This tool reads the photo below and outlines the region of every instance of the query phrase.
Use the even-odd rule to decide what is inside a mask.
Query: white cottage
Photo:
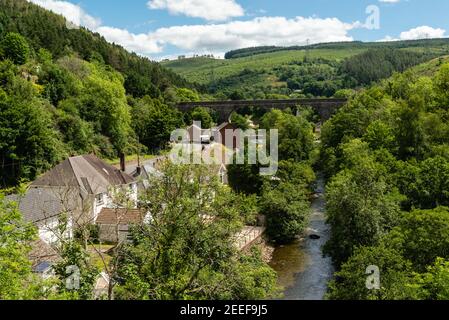
[[[17,199],[20,211],[23,213],[25,220],[34,223],[38,228],[40,237],[46,244],[53,244],[58,242],[60,237],[72,237],[74,230],[79,225],[94,224],[103,208],[115,208],[121,205],[115,200],[118,193],[125,195],[132,202],[137,203],[137,184],[134,178],[122,171],[106,163],[93,155],[84,155],[69,158],[49,171],[31,184],[30,188],[24,196]]]

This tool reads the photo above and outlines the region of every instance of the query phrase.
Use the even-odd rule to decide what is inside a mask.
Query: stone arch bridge
[[[248,107],[255,107],[266,110],[277,109],[283,110],[289,108],[293,108],[299,106],[311,106],[321,117],[322,121],[326,121],[341,107],[348,101],[345,99],[290,99],[286,100],[251,100],[229,101],[190,102],[182,102],[177,105],[177,107],[180,111],[187,112],[197,107],[204,107],[209,108],[218,112],[220,122],[224,122],[228,121],[232,113],[233,112],[241,108]]]

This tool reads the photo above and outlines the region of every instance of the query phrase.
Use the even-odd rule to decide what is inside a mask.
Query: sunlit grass
[[[277,66],[288,64],[292,62],[304,59],[306,53],[311,58],[322,58],[332,60],[342,60],[349,57],[366,51],[368,49],[353,48],[355,49],[318,49],[307,52],[304,50],[297,50],[260,54],[253,56],[227,60],[206,58],[194,58],[164,62],[163,65],[184,76],[190,81],[201,83],[208,83],[213,79],[217,80],[225,77],[237,74],[245,69],[254,70],[270,70]]]
[[[99,269],[101,270],[105,269],[105,264],[108,266],[112,259],[112,256],[111,256],[106,253],[114,247],[114,245],[96,244],[94,245],[90,245],[86,248],[91,258],[91,263]]]

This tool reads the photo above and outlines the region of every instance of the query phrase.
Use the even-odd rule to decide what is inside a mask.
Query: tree
[[[431,209],[441,205],[445,206],[449,205],[449,161],[440,156],[433,158],[429,158],[419,163],[415,161],[401,162],[395,177],[396,183],[402,193],[408,198],[405,204],[407,208],[415,207],[425,209]]]
[[[236,101],[241,100],[245,100],[245,93],[240,89],[236,89],[238,90],[235,90],[229,94],[229,99],[232,100]]]
[[[197,92],[193,90],[191,90],[187,88],[177,88],[176,92],[177,98],[178,96],[179,101],[184,102],[196,102],[200,101],[200,98]]]
[[[361,247],[356,249],[354,253],[335,275],[335,280],[331,281],[329,288],[328,298],[333,299],[358,300],[367,299],[404,299],[423,300],[446,299],[448,295],[447,279],[448,275],[447,251],[449,230],[448,226],[449,208],[440,207],[432,210],[415,210],[410,213],[405,214],[398,226],[391,230],[389,234],[382,238],[378,246],[370,247]],[[366,268],[371,265],[379,267],[381,289],[377,290],[368,290],[365,285],[367,279]]]
[[[0,43],[0,56],[6,59],[10,59],[14,64],[21,65],[26,63],[30,53],[30,49],[27,41],[22,35],[15,33],[8,33],[3,38]]]
[[[0,192],[0,294],[0,300],[33,299],[38,299],[43,295],[39,280],[32,272],[31,265],[28,255],[31,249],[30,244],[36,237],[36,230],[33,225],[24,222],[15,202],[7,200],[2,192]]]
[[[364,141],[368,142],[371,149],[375,150],[384,148],[385,150],[395,151],[395,137],[393,133],[393,129],[385,123],[378,120],[373,122],[369,125],[363,138]]]
[[[81,116],[86,120],[97,123],[99,132],[110,137],[117,151],[122,152],[129,146],[130,124],[131,124],[130,109],[127,103],[125,92],[123,76],[117,72],[98,64],[88,64],[91,74],[86,78],[81,98],[81,104],[79,108]]]
[[[132,126],[141,144],[145,145],[148,149],[153,150],[162,149],[166,147],[170,139],[171,133],[175,130],[181,128],[183,124],[181,114],[176,110],[164,104],[158,99],[153,99],[147,96],[136,102],[132,109],[131,113],[133,118]]]
[[[403,252],[404,257],[412,262],[415,269],[420,272],[424,272],[428,266],[434,263],[437,258],[449,259],[449,209],[445,207],[439,207],[432,210],[416,210],[405,214],[399,226],[394,229],[385,241],[392,244],[397,248]]]
[[[382,246],[376,246],[374,247],[361,247],[355,250],[354,254],[342,265],[340,270],[335,275],[335,279],[330,282],[328,292],[326,298],[334,300],[400,300],[409,298],[411,294],[411,289],[407,286],[410,281],[411,272],[411,263],[403,258],[399,251]],[[369,266],[375,266],[379,268],[379,289],[367,288],[367,282],[369,274],[366,272]]]
[[[345,60],[341,68],[342,72],[357,79],[358,83],[367,84],[381,79],[390,77],[394,71],[402,72],[409,68],[432,58],[432,56],[428,54],[409,51],[403,51],[398,49],[388,48],[374,48]]]
[[[260,202],[261,211],[267,216],[267,234],[271,240],[281,244],[289,243],[302,233],[308,222],[309,208],[309,202],[304,189],[298,188],[298,186],[287,182],[281,182],[275,188],[266,184]]]
[[[235,112],[233,112],[231,116],[231,123],[237,128],[242,129],[240,130],[245,130],[249,129],[249,122],[247,118],[246,117]]]
[[[449,93],[448,95],[449,87],[449,63],[445,63],[447,64],[442,65],[435,77],[434,79],[434,83],[436,90],[435,90],[437,94],[437,98],[442,107],[445,107],[446,110],[449,105]]]
[[[31,85],[24,80],[17,77],[13,76],[11,82],[13,83],[8,83],[10,94],[7,93],[0,88],[0,150],[1,168],[0,173],[1,185],[8,186],[16,185],[20,179],[25,179],[32,180],[40,173],[48,169],[62,158],[65,152],[64,147],[60,141],[58,133],[52,125],[52,117],[46,105],[39,99],[35,97],[35,93]]]
[[[59,279],[58,286],[58,290],[59,294],[63,295],[69,299],[76,300],[92,300],[94,288],[99,272],[96,267],[91,264],[89,255],[82,246],[82,245],[75,240],[70,240],[68,241],[63,241],[60,245],[61,247],[59,251],[61,256],[61,261],[52,266],[56,275]],[[73,279],[71,283],[69,277],[78,277]],[[67,279],[69,282],[70,286],[67,286]]]
[[[38,83],[44,86],[44,95],[54,106],[58,106],[59,102],[72,96],[79,94],[79,80],[72,74],[65,69],[51,62],[51,57],[45,58],[45,53],[41,53],[44,57],[40,59],[45,59],[42,64],[42,69],[39,75]]]
[[[71,154],[80,154],[99,153],[103,155],[113,157],[114,155],[105,151],[107,144],[100,144],[95,141],[98,137],[95,133],[92,123],[82,120],[78,115],[74,115],[61,110],[56,110],[54,114],[55,124],[63,136],[63,140]],[[98,151],[98,146],[101,145],[101,151]]]
[[[436,157],[427,159],[420,164],[420,173],[417,180],[420,182],[419,189],[419,204],[421,208],[434,208],[438,206],[449,206],[449,161],[441,157]]]
[[[310,154],[314,147],[313,126],[305,119],[301,116],[296,116],[277,110],[273,110],[266,114],[265,114],[261,120],[260,127],[268,131],[271,129],[278,129],[279,139],[279,160],[292,160],[298,162],[306,160],[309,160]]]
[[[190,121],[200,121],[201,123],[201,127],[204,129],[208,129],[212,127],[213,123],[213,119],[210,113],[207,108],[201,107],[196,107],[190,114]]]
[[[337,99],[348,99],[355,95],[355,91],[351,89],[341,89],[336,91],[333,97]]]
[[[412,284],[414,291],[416,299],[427,300],[449,300],[449,261],[442,258],[437,258],[434,264],[428,267],[426,272],[421,274],[415,274]]]
[[[374,87],[358,94],[329,121],[324,125],[322,133],[322,162],[331,168],[326,168],[332,178],[327,188],[327,206],[328,220],[332,228],[331,240],[326,244],[325,251],[331,254],[339,271],[331,284],[330,297],[338,299],[439,299],[447,297],[446,274],[448,254],[448,221],[449,211],[446,207],[449,203],[449,173],[447,145],[447,101],[448,66],[442,66],[434,78],[420,77],[413,71],[395,75],[380,86]],[[382,287],[380,291],[367,291],[363,285],[367,276],[363,272],[369,263],[380,267]],[[405,212],[399,211],[399,203],[402,208]]]
[[[237,251],[234,241],[234,236],[240,229],[245,216],[240,205],[235,203],[236,198],[226,187],[221,185],[209,166],[176,166],[167,163],[163,170],[163,176],[156,176],[151,179],[151,185],[142,200],[147,211],[152,213],[148,222],[135,226],[132,235],[132,241],[129,245],[119,266],[119,275],[117,279],[116,296],[120,299],[152,299],[159,300],[172,299],[176,300],[191,299],[253,299],[268,298],[275,290],[275,273],[254,254],[247,256]]]
[[[126,77],[124,84],[126,92],[136,98],[140,98],[146,95],[156,98],[160,97],[161,93],[159,89],[151,82],[151,78],[147,77],[137,74],[131,74]]]
[[[352,255],[355,247],[360,246],[372,246],[377,244],[381,238],[385,234],[398,224],[400,213],[400,203],[403,198],[393,189],[388,186],[383,175],[384,169],[370,157],[360,152],[352,153],[351,150],[361,150],[353,147],[357,140],[346,145],[346,160],[350,165],[334,177],[326,187],[328,222],[332,228],[331,237],[325,247],[325,252],[331,256],[338,267]]]
[[[421,120],[421,113],[419,109],[410,104],[404,105],[404,104],[396,110],[399,121],[396,122],[396,128],[394,128],[396,133],[396,140],[399,148],[398,151],[398,155],[400,159],[405,160],[414,157],[421,159],[423,158],[427,148],[423,127]]]
[[[234,154],[233,161],[227,168],[228,172],[228,181],[229,185],[235,192],[239,193],[243,193],[247,195],[251,195],[253,194],[260,195],[264,181],[264,177],[260,173],[260,164],[250,164],[248,158],[249,151],[246,143],[244,150],[237,151],[243,154],[245,160],[243,164],[237,164],[237,153]]]
[[[302,162],[300,163],[288,161],[283,160],[278,163],[278,171],[276,177],[279,178],[281,182],[288,182],[296,186],[301,190],[306,190],[311,189],[312,185],[316,180],[316,175],[312,167],[308,163]]]

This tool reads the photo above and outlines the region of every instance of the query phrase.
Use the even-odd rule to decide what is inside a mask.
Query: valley
[[[257,29],[241,35],[232,25],[246,13],[231,0],[238,12],[221,20],[209,20],[203,25],[166,26],[195,4],[172,8],[169,3],[142,2],[138,8],[167,11],[161,20],[142,23],[130,30],[111,27],[87,14],[82,7],[68,1],[0,0],[0,300],[114,300],[191,301],[181,309],[181,315],[213,317],[221,310],[209,305],[198,306],[193,301],[275,301],[287,300],[449,300],[449,41],[443,29],[421,26],[402,32],[397,39],[387,34],[381,41],[351,41],[350,32],[367,32],[361,23],[342,23],[339,19],[260,17],[236,24],[287,23],[300,29],[281,41],[286,31],[270,26],[271,42],[286,45],[261,45]],[[227,51],[222,60],[207,54],[187,59],[184,52],[201,45]],[[317,28],[321,41],[292,41],[309,27]],[[253,309],[235,306],[234,313],[269,311],[256,303]],[[342,29],[335,39],[322,30],[328,23]],[[201,19],[205,11],[195,10],[181,19]],[[382,8],[408,5],[410,1],[391,1]],[[180,56],[170,60],[160,58],[174,52]],[[199,33],[184,37],[185,28]],[[71,16],[79,17],[80,25],[72,24]],[[252,47],[236,49],[242,43]],[[212,30],[222,36],[208,34]]]

